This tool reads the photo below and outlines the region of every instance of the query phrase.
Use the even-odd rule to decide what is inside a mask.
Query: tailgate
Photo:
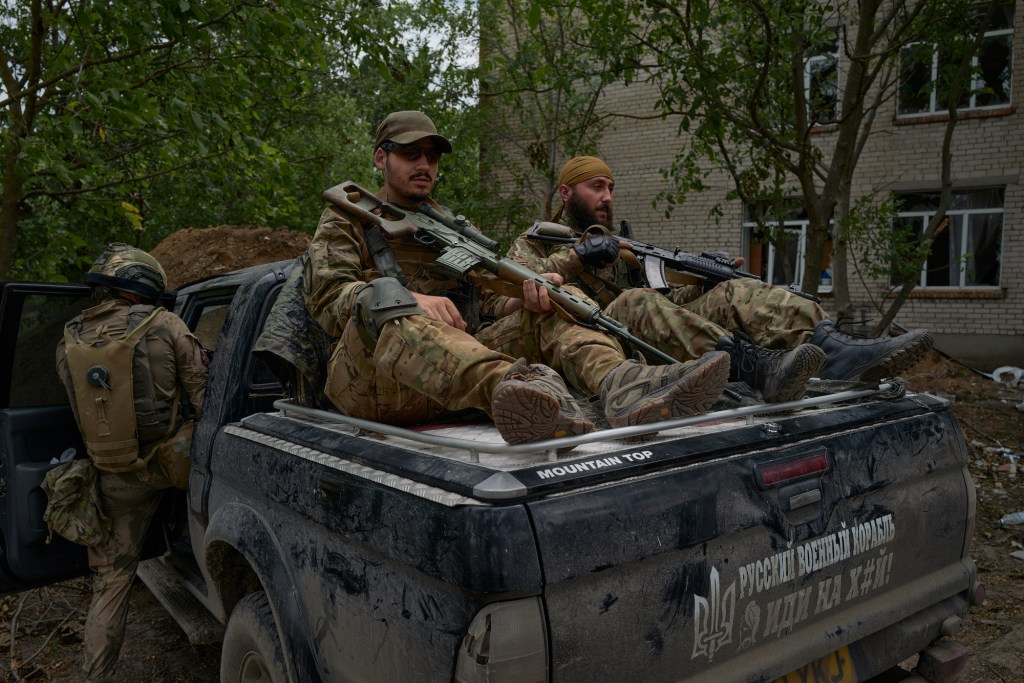
[[[627,480],[568,491],[528,503],[537,533],[546,585],[545,600],[550,631],[551,681],[636,680],[756,681],[773,679],[844,647],[842,666],[857,666],[834,680],[859,680],[886,658],[894,664],[915,651],[900,653],[898,644],[872,648],[873,664],[858,661],[856,641],[968,589],[973,578],[969,561],[961,559],[974,512],[962,433],[944,405],[930,397],[919,398],[921,411],[895,410],[891,412],[836,411],[832,429],[822,430],[822,418],[779,420],[777,433],[723,455],[718,440],[714,457],[643,474]],[[651,446],[652,450],[674,448],[672,442]]]

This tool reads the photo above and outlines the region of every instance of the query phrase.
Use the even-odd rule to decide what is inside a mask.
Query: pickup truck
[[[984,594],[969,554],[975,519],[975,499],[962,432],[943,398],[908,391],[898,380],[813,394],[797,402],[770,405],[722,399],[710,414],[642,427],[607,429],[567,440],[509,446],[487,421],[402,428],[356,420],[294,398],[288,383],[252,348],[295,266],[283,261],[201,281],[178,291],[176,310],[213,354],[204,411],[195,433],[189,489],[166,496],[140,575],[196,642],[222,641],[221,680],[542,683],[654,681],[848,683],[896,674],[896,665],[917,656],[912,680],[951,681],[964,665],[967,650],[952,638]],[[70,448],[85,454],[52,361],[62,325],[88,302],[81,286],[7,282],[0,297],[0,594],[23,590],[87,572],[84,549],[56,537],[47,544],[40,482],[52,461]]]

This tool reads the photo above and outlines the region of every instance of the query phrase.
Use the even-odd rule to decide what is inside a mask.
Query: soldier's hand
[[[552,306],[547,288],[538,284],[532,280],[525,280],[523,284],[523,307],[528,311],[538,313],[544,313],[552,310]],[[541,276],[560,287],[564,280],[558,273],[546,273]]]
[[[609,234],[595,234],[591,233],[574,246],[573,250],[584,265],[599,268],[607,268],[619,260],[619,242]]]
[[[524,300],[521,298],[508,298],[503,309],[503,316],[507,316],[523,308]]]
[[[523,298],[510,298],[507,302],[504,309],[504,316],[524,308],[528,311],[536,313],[543,313],[552,310],[552,306],[547,288],[538,284],[533,280],[523,280]],[[556,273],[547,273],[541,276],[560,287],[563,282],[562,276]]]
[[[467,329],[467,324],[462,318],[455,304],[447,297],[427,295],[413,292],[412,294],[426,315],[463,331]]]
[[[721,251],[715,251],[711,252],[703,252],[708,257],[723,263],[732,262],[733,267],[738,269],[741,268],[745,261],[745,257],[740,257],[732,258],[727,252]]]

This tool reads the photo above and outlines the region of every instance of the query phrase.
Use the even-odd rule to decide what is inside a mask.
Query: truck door
[[[89,290],[86,286],[2,281],[0,285],[0,594],[24,590],[84,574],[88,571],[85,548],[56,535],[47,543],[48,530],[42,518],[48,500],[39,486],[45,474],[67,449],[74,449],[79,457],[84,457],[85,451],[64,389],[58,378],[55,365],[55,351],[65,323],[89,305]]]

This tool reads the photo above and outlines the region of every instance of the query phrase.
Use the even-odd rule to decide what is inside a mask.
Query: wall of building
[[[947,291],[916,291],[900,311],[895,322],[903,328],[925,327],[935,331],[939,348],[975,368],[988,371],[1003,364],[1024,367],[1024,188],[1021,178],[1024,153],[1024,7],[1016,3],[1011,107],[962,117],[957,126],[953,146],[953,188],[1005,187],[1000,287]],[[723,173],[707,178],[708,191],[690,195],[666,217],[667,202],[658,195],[672,189],[663,175],[687,141],[676,120],[659,118],[655,109],[656,93],[650,85],[609,87],[603,98],[601,110],[618,115],[602,138],[599,152],[615,173],[615,218],[629,220],[637,237],[664,246],[680,247],[691,252],[715,248],[734,254],[745,253],[741,203],[723,201],[732,183]],[[944,116],[908,123],[896,120],[894,98],[890,98],[879,113],[872,136],[860,161],[854,185],[854,196],[883,191],[939,190],[941,178],[941,148],[945,127]],[[863,280],[851,272],[851,293],[859,319],[879,318],[874,303],[893,295],[885,281]],[[717,221],[708,217],[712,207],[722,204],[723,213]],[[820,140],[827,148],[830,132],[822,130]]]

